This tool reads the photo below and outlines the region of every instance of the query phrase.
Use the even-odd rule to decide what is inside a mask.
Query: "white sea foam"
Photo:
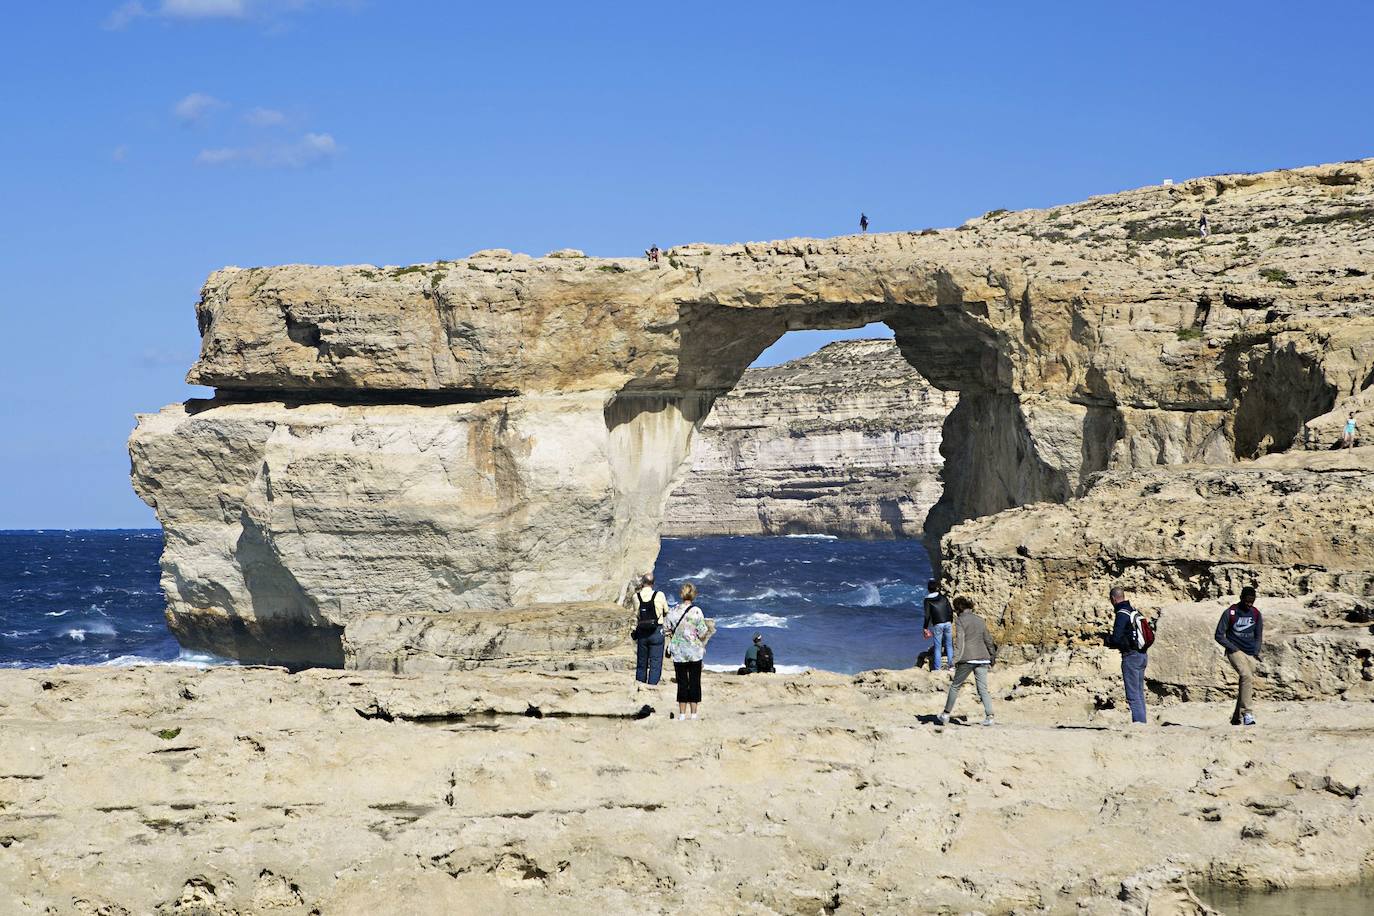
[[[787,629],[789,618],[760,612],[750,613],[716,618],[717,627],[727,629],[760,628],[772,628]]]
[[[61,617],[71,612],[70,609],[64,609],[64,610],[52,612],[45,612],[45,616],[54,617]]]
[[[847,606],[872,607],[880,605],[882,601],[881,593],[877,585],[873,583],[862,583],[843,603]]]
[[[87,636],[116,636],[116,630],[112,625],[101,622],[95,622],[65,630],[61,634],[74,641],[84,642]]]
[[[839,540],[838,536],[826,534],[790,534],[784,536],[788,538],[812,539],[835,540]]]
[[[793,598],[791,599],[803,598],[802,594],[799,590],[785,588],[781,589],[775,589],[770,587],[758,594],[742,599],[748,601],[759,601],[777,598]]]
[[[681,577],[676,581],[695,580],[704,580],[717,574],[713,568],[707,567],[695,573]]]
[[[813,666],[780,664],[775,666],[775,672],[779,674],[799,674],[814,670],[824,670],[815,668]],[[736,673],[741,666],[737,665],[719,664],[712,663],[703,665],[705,670],[721,673]]]
[[[232,665],[237,664],[232,660],[226,659],[206,653],[200,653],[182,650],[176,659],[168,660],[155,659],[136,655],[122,655],[101,663],[101,666],[116,667],[128,667],[138,665],[178,666],[183,667],[205,668],[217,665]]]

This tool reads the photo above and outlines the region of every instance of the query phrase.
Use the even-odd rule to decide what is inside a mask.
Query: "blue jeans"
[[[1142,652],[1122,653],[1121,666],[1125,691],[1133,723],[1146,723],[1145,674],[1148,662],[1147,655]]]
[[[951,667],[954,661],[953,638],[953,622],[937,624],[931,628],[933,636],[933,664],[934,670],[941,670],[944,666],[942,662],[942,656],[946,656]]]
[[[637,639],[636,681],[656,686],[660,681],[665,649],[665,637],[661,627],[657,627],[650,635]]]

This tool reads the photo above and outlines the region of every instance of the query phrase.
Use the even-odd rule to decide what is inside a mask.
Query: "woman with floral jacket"
[[[697,588],[691,583],[684,583],[680,590],[681,602],[666,618],[667,653],[673,662],[677,687],[678,719],[698,719],[698,708],[702,698],[701,677],[706,644],[715,631],[714,622],[706,619],[700,608],[696,606]]]

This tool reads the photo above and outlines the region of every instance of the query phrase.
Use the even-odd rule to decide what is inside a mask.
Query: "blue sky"
[[[571,245],[597,255],[629,255],[653,244],[846,234],[864,209],[878,231],[953,225],[990,209],[1043,206],[1190,175],[1306,164],[1374,155],[1368,40],[1374,18],[1368,3],[921,3],[465,4],[419,0],[67,0],[55,3],[7,3],[0,52],[5,118],[0,175],[0,396],[6,420],[0,447],[0,527],[149,526],[153,516],[130,491],[124,443],[134,415],[193,394],[182,378],[198,347],[192,306],[204,275],[223,264],[415,262],[500,246],[537,254]],[[817,344],[816,337],[774,353],[780,359]]]

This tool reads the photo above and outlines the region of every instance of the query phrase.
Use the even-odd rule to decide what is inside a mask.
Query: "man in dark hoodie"
[[[1146,724],[1145,672],[1148,664],[1147,650],[1139,648],[1135,643],[1132,621],[1133,608],[1127,600],[1123,589],[1118,586],[1111,589],[1109,596],[1115,615],[1110,645],[1121,652],[1121,667],[1125,693],[1130,710],[1132,723]]]
[[[1250,708],[1255,667],[1261,656],[1263,644],[1263,622],[1261,613],[1255,606],[1256,590],[1250,585],[1241,590],[1238,602],[1223,612],[1216,628],[1215,639],[1225,650],[1227,660],[1236,671],[1239,679],[1237,700],[1231,723],[1235,725],[1254,725],[1255,721]]]
[[[933,670],[942,670],[942,656],[947,658],[950,669],[954,667],[953,624],[954,613],[948,597],[940,592],[938,580],[929,580],[928,585],[928,594],[924,601],[924,636],[929,639],[933,639]]]

